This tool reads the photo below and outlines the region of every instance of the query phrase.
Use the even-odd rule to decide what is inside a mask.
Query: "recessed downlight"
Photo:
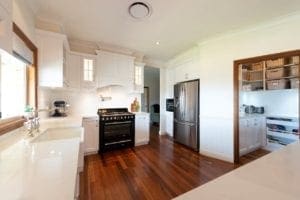
[[[132,3],[129,7],[128,11],[130,15],[131,16],[136,19],[143,19],[150,16],[152,12],[152,10],[149,4],[148,4],[144,2],[136,2]]]
[[[158,41],[157,40],[156,45],[160,45],[160,42]]]

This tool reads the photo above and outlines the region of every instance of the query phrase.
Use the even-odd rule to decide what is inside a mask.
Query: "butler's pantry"
[[[239,81],[239,118],[238,122],[239,128],[239,157],[259,150],[267,152],[275,151],[287,145],[299,140],[299,55],[296,51],[283,54],[275,54],[247,59],[238,64]]]

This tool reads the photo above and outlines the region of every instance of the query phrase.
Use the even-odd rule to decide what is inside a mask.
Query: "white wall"
[[[223,35],[199,44],[197,50],[191,50],[186,52],[169,62],[170,71],[176,72],[176,68],[174,68],[174,63],[180,63],[188,57],[194,60],[194,64],[187,66],[184,64],[180,67],[183,71],[185,70],[190,72],[199,74],[200,80],[200,153],[229,161],[233,161],[233,61],[239,59],[280,52],[298,49],[300,48],[300,36],[299,38],[300,28],[299,24],[300,18],[300,14],[284,17],[286,18],[278,19],[267,24],[261,24],[255,27],[233,33]],[[172,88],[166,86],[166,91],[164,96],[167,96]],[[165,85],[170,85],[171,83],[166,80]]]
[[[35,17],[33,12],[26,2],[26,0],[13,0],[13,20],[18,26],[34,44],[36,40],[35,35]]]
[[[70,116],[96,116],[98,108],[117,108],[124,107],[130,109],[130,105],[136,97],[140,103],[140,94],[128,94],[128,92],[121,87],[114,87],[107,91],[102,92],[105,96],[108,95],[112,97],[112,99],[108,101],[101,101],[98,94],[95,90],[86,91],[82,90],[83,91],[76,90],[76,91],[60,89],[43,88],[39,88],[39,108],[44,108],[48,107],[51,108],[53,104],[53,101],[58,100],[66,100],[70,104],[69,113]],[[47,116],[47,113],[40,114],[45,117]]]
[[[159,84],[160,79],[159,68],[147,67],[146,65],[144,68],[144,85],[145,87],[149,87],[149,103],[150,107],[154,104],[159,104],[160,102],[160,96],[159,98],[160,90],[160,82]]]
[[[265,108],[265,114],[268,115],[277,115],[293,117],[298,117],[298,113],[299,109],[298,110],[299,100],[299,94],[298,89],[292,89],[288,90],[276,90],[268,91],[246,92],[242,92],[240,95],[240,105],[245,104],[247,105],[262,106]]]

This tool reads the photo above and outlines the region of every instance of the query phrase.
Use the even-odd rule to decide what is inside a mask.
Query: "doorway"
[[[265,149],[269,151],[283,147],[295,141],[300,139],[299,132],[299,76],[299,66],[300,50],[268,55],[245,59],[234,61],[234,162],[238,164],[241,156],[259,149]]]
[[[142,95],[141,96],[142,106],[141,110],[143,111],[141,112],[147,112],[148,114],[149,110],[149,87],[144,87],[144,91]]]
[[[159,126],[160,118],[160,69],[158,68],[153,67],[145,66],[144,71],[144,94],[142,94],[142,111],[150,113],[150,121],[152,125]]]

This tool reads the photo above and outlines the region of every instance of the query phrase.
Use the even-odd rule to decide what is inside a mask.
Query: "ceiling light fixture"
[[[148,4],[144,2],[135,2],[133,3],[129,6],[128,11],[131,17],[135,18],[136,19],[143,19],[150,16],[152,12],[151,6]]]
[[[160,42],[158,41],[157,40],[156,45],[160,45]]]

